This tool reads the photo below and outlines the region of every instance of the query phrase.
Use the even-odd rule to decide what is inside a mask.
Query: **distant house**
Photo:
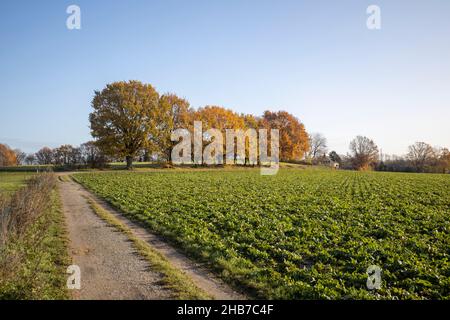
[[[324,155],[324,156],[318,159],[314,160],[313,159],[313,164],[319,164],[324,166],[328,166],[334,170],[338,170],[340,167],[340,163],[332,160],[328,157]]]
[[[340,166],[339,162],[332,161],[331,159],[327,157],[326,159],[322,159],[321,163],[324,165],[328,166],[333,170],[337,170],[341,167]]]

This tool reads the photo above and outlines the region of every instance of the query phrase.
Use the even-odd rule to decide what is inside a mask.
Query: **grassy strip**
[[[155,250],[146,242],[135,236],[128,226],[98,205],[93,199],[86,197],[93,211],[101,218],[127,236],[141,256],[145,258],[155,270],[163,275],[163,283],[176,294],[174,298],[179,299],[212,299],[212,297],[196,286],[188,276],[181,271],[171,265],[171,263],[161,254]]]
[[[48,213],[50,225],[47,237],[44,241],[43,249],[48,254],[47,269],[41,270],[46,273],[46,275],[47,285],[46,283],[47,290],[42,293],[41,299],[68,299],[69,297],[66,284],[67,278],[66,269],[71,263],[71,259],[68,253],[68,236],[63,213],[61,201],[58,193],[55,189],[52,194],[52,206]]]
[[[70,176],[68,175],[62,175],[58,176],[58,179],[62,182],[70,182],[71,180]]]
[[[8,173],[0,172],[0,194],[6,195],[10,195],[12,194],[19,189],[25,186],[26,186],[26,180],[31,177],[32,177],[33,174],[29,173]]]
[[[0,269],[0,300],[4,299],[11,300],[64,300],[70,298],[66,286],[66,267],[71,264],[67,249],[67,235],[59,197],[57,191],[53,190],[50,197],[50,203],[48,207],[35,223],[30,226],[23,240],[14,240],[8,243],[6,250],[22,257],[21,262],[14,269],[12,273],[3,274]],[[43,238],[37,242],[32,239],[38,236]],[[9,255],[4,256],[7,260]]]

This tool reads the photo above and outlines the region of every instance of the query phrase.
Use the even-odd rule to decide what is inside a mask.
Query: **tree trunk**
[[[150,162],[151,158],[150,160],[150,154],[148,150],[145,150],[144,155],[144,159],[143,157],[144,162]]]
[[[133,157],[131,156],[126,156],[126,167],[129,171],[130,170],[133,168]]]
[[[171,164],[172,164],[172,159],[171,155],[172,151],[171,153],[172,150],[170,150],[172,149],[168,150],[167,157],[168,163]]]

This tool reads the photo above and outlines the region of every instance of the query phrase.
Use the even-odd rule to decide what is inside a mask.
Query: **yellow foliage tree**
[[[0,167],[13,166],[17,165],[18,162],[16,154],[9,146],[4,144],[0,144]]]
[[[283,161],[296,161],[301,160],[309,148],[309,138],[304,126],[296,117],[285,111],[272,112],[270,111],[265,111],[261,121],[263,126],[269,130],[272,129],[278,129],[280,136],[280,159]]]
[[[116,82],[109,84],[101,91],[96,91],[92,103],[94,110],[89,117],[92,136],[96,139],[97,146],[107,155],[125,157],[128,169],[132,168],[133,159],[143,150],[151,149],[154,144],[154,140],[158,137],[157,126],[160,117],[159,106],[159,95],[155,89],[149,84],[144,84],[138,81],[131,81],[127,82]]]

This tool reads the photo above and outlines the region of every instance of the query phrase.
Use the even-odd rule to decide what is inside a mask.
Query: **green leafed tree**
[[[153,142],[157,135],[157,123],[159,115],[159,95],[155,89],[149,84],[144,84],[138,81],[129,81],[127,82],[116,82],[109,84],[101,91],[96,91],[92,102],[92,106],[94,110],[90,115],[90,121],[91,133],[102,152],[109,156],[126,158],[127,168],[131,170],[133,160],[141,150],[148,150],[152,148]]]

